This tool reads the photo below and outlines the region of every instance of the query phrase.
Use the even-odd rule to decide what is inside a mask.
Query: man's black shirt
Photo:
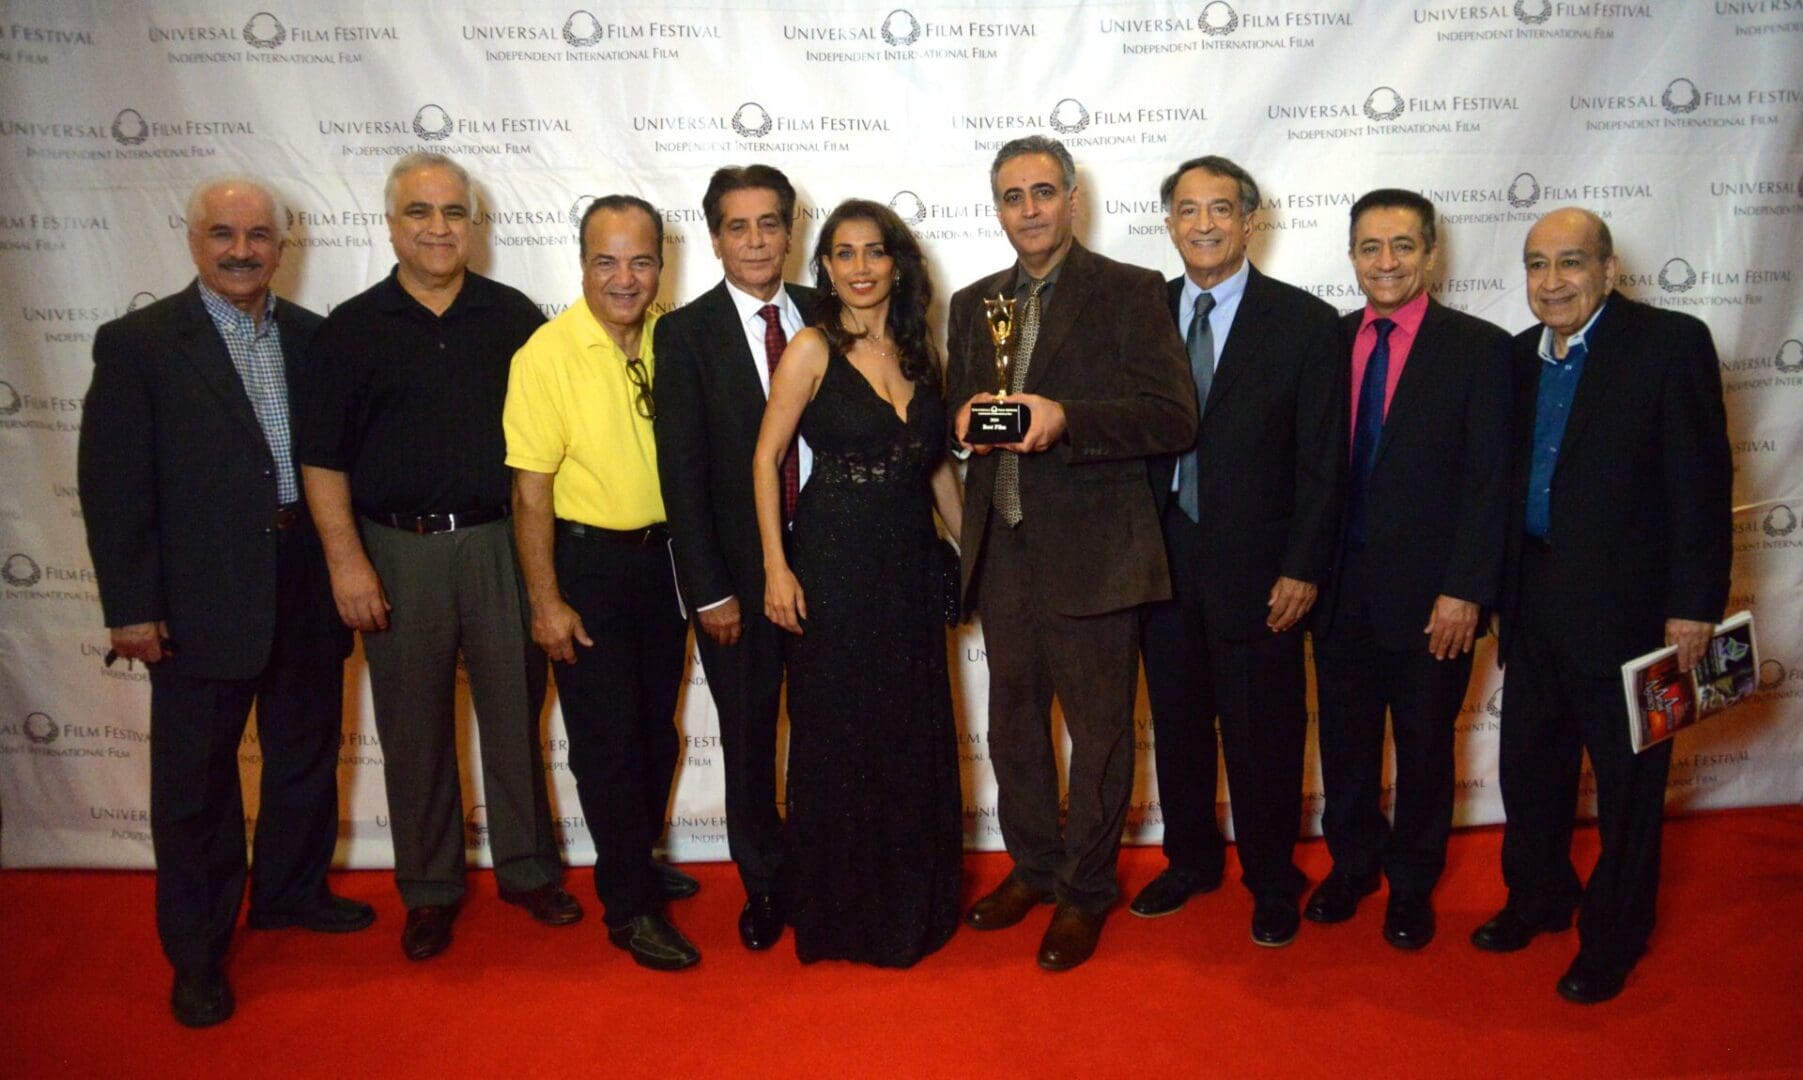
[[[520,291],[467,271],[460,293],[443,315],[436,315],[407,294],[393,274],[332,310],[312,343],[316,375],[304,394],[294,443],[297,462],[348,473],[353,506],[361,513],[415,515],[469,512],[506,506],[510,498],[510,470],[506,467],[502,415],[512,356],[545,319],[539,308]]]

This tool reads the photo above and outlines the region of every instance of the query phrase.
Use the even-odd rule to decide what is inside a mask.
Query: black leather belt
[[[463,512],[418,515],[365,513],[364,517],[378,524],[418,534],[437,534],[499,521],[509,516],[510,508],[505,505]]]
[[[274,515],[272,523],[273,531],[286,531],[300,522],[303,512],[300,501],[279,506]]]
[[[1549,541],[1543,538],[1523,533],[1524,550],[1540,554],[1551,554],[1554,550]]]
[[[667,525],[661,522],[634,530],[614,530],[562,519],[556,521],[557,530],[571,537],[604,541],[622,545],[640,547],[660,545],[666,542],[669,536]]]

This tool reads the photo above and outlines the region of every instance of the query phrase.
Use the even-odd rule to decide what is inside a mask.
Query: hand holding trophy
[[[1005,444],[1021,442],[1030,426],[1030,410],[1021,402],[1006,402],[1012,358],[1011,345],[1014,334],[1016,300],[999,294],[996,298],[983,298],[985,314],[994,345],[997,386],[994,402],[972,404],[966,441],[972,444]]]

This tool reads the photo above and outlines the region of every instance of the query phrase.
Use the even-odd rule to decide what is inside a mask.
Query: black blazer
[[[1348,446],[1343,342],[1337,312],[1324,301],[1300,289],[1267,277],[1253,266],[1203,408],[1197,440],[1203,601],[1208,633],[1229,641],[1267,637],[1268,593],[1280,575],[1321,585],[1334,562]],[[1170,501],[1175,454],[1154,461],[1148,474],[1160,514]],[[1168,316],[1176,323],[1183,282],[1182,276],[1167,283]]]
[[[765,358],[754,358],[725,281],[659,320],[654,331],[656,417],[654,425],[661,488],[675,553],[679,587],[691,610],[734,596],[761,612],[764,577],[761,544],[756,522],[751,463],[767,398],[757,373]],[[811,288],[785,283],[785,287],[806,320],[811,322],[817,293]]]
[[[95,368],[87,395],[78,451],[80,497],[106,623],[110,628],[166,619],[174,649],[165,669],[202,678],[239,679],[256,676],[268,663],[277,613],[278,496],[274,460],[230,355],[204,307],[196,283],[182,291],[99,327],[93,349]],[[303,506],[296,525],[307,555],[307,627],[345,656],[351,641],[336,612],[320,546]],[[280,299],[275,314],[284,352],[291,412],[305,376],[306,354],[321,317]]]
[[[1168,568],[1156,515],[1145,489],[1145,457],[1188,444],[1194,437],[1195,395],[1182,345],[1159,309],[1159,279],[1155,272],[1113,261],[1074,244],[1059,273],[1028,367],[1024,390],[1057,401],[1066,412],[1066,437],[1046,451],[1021,457],[1020,484],[1023,513],[1049,527],[1026,532],[1034,549],[1035,584],[1052,610],[1073,617],[1123,610],[1170,595]],[[951,423],[970,396],[995,391],[994,348],[980,299],[1010,290],[1016,270],[1011,266],[959,290],[949,303],[947,405]],[[1000,452],[970,456],[964,488],[962,588],[967,601],[984,545]]]
[[[1586,338],[1589,350],[1562,440],[1552,482],[1549,542],[1554,550],[1556,581],[1535,604],[1547,605],[1568,631],[1549,644],[1581,669],[1595,676],[1615,676],[1621,663],[1663,644],[1665,619],[1720,620],[1726,602],[1732,553],[1732,468],[1716,349],[1706,325],[1691,316],[1650,306],[1613,294]],[[1520,569],[1538,381],[1543,362],[1537,352],[1543,328],[1537,325],[1514,338],[1514,464],[1501,616],[1501,653],[1506,662],[1522,603]]]
[[[1510,337],[1501,327],[1430,301],[1385,418],[1367,494],[1365,562],[1376,585],[1370,598],[1374,628],[1382,647],[1400,650],[1425,646],[1424,632],[1437,597],[1442,594],[1493,608],[1499,588],[1508,508],[1510,435]],[[1328,576],[1311,629],[1318,639],[1332,634],[1338,598],[1338,573]],[[1350,411],[1352,343],[1365,313],[1361,309],[1341,319],[1347,347],[1343,369]],[[1487,614],[1480,618],[1478,634],[1486,632]]]

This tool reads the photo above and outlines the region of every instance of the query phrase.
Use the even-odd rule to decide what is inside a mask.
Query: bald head
[[[1566,339],[1582,330],[1610,295],[1619,269],[1609,229],[1599,216],[1583,208],[1567,207],[1547,213],[1530,229],[1523,252],[1528,302],[1537,318],[1555,332],[1555,352],[1563,356]]]

